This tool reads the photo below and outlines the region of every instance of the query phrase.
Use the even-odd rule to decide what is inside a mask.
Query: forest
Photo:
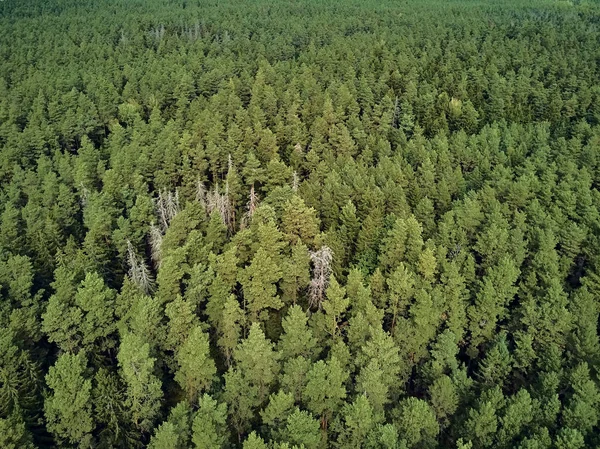
[[[208,449],[600,449],[600,2],[585,0],[46,0],[2,0],[0,7],[0,447],[7,449],[91,448]]]

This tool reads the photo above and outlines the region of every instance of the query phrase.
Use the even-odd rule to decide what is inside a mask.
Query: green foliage
[[[195,326],[190,332],[187,338],[181,345],[177,351],[175,358],[179,367],[175,375],[175,380],[185,392],[189,403],[195,403],[199,393],[209,388],[216,373],[215,365],[209,354],[210,349],[208,336],[199,326]]]
[[[266,400],[279,372],[279,366],[272,343],[267,340],[258,323],[253,323],[250,329],[248,337],[237,345],[233,355],[234,363],[225,375],[225,384],[224,399],[229,405],[229,415],[234,427],[240,436],[247,427],[255,412]]]
[[[432,447],[440,430],[434,413],[430,406],[425,401],[411,397],[401,402],[397,411],[396,426],[398,427],[401,437],[405,439],[408,447],[422,446],[423,447]]]
[[[162,395],[160,379],[155,376],[154,369],[156,359],[150,356],[150,345],[141,337],[132,333],[127,333],[121,337],[121,344],[118,355],[119,364],[123,378],[127,386],[127,404],[131,412],[132,423],[141,430],[146,432],[152,429],[153,424],[159,415]]]
[[[3,448],[10,449],[32,449],[36,446],[33,445],[31,436],[27,431],[24,422],[16,416],[12,416],[5,419],[0,417],[0,442]]]
[[[582,448],[600,445],[598,300],[600,293],[600,100],[598,2],[549,0],[480,2],[464,0],[237,2],[96,1],[49,0],[44,2],[0,1],[0,447],[190,448],[366,449],[451,448]]]
[[[283,303],[277,295],[276,283],[282,278],[282,272],[280,267],[269,253],[262,248],[259,248],[254,257],[251,264],[244,270],[242,283],[244,295],[251,321],[255,321],[260,318],[264,320],[267,318],[262,312],[271,309],[279,310],[283,307]]]
[[[278,349],[282,359],[285,360],[299,356],[303,356],[307,358],[312,358],[316,350],[317,342],[312,333],[311,329],[307,326],[308,318],[305,312],[299,306],[295,305],[288,309],[287,315],[282,322],[283,333],[278,344]]]
[[[199,400],[198,405],[198,409],[194,418],[192,429],[193,433],[192,440],[195,448],[199,449],[218,448],[224,447],[227,437],[226,423],[227,407],[225,403],[220,404],[205,393]]]
[[[86,445],[94,426],[91,407],[91,398],[92,382],[86,375],[86,368],[87,362],[83,352],[76,355],[64,354],[59,357],[55,365],[51,367],[46,377],[47,384],[53,393],[45,400],[44,408],[49,430],[58,438],[76,444]]]
[[[327,362],[320,360],[313,364],[306,376],[306,386],[303,393],[304,400],[308,408],[316,415],[321,417],[321,424],[323,428],[327,428],[327,423],[333,412],[337,411],[340,407],[342,401],[346,396],[346,389],[344,384],[347,379],[348,375],[336,358],[333,358]]]
[[[295,411],[288,416],[284,436],[285,440],[299,447],[304,447],[307,449],[318,449],[321,445],[322,434],[321,436],[319,421],[316,419],[309,413],[303,410],[296,409]]]

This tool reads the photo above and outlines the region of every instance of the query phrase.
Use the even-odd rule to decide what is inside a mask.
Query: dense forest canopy
[[[586,1],[354,0],[221,1],[187,0],[3,0],[0,5],[0,447],[4,448],[301,449],[351,448],[378,449],[569,449],[600,448],[600,191],[600,4]]]

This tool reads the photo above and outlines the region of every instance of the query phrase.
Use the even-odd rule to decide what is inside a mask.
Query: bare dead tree
[[[309,307],[320,309],[325,296],[325,292],[329,284],[329,281],[332,269],[331,265],[333,260],[333,251],[327,246],[322,246],[319,250],[310,252],[311,260],[313,264],[313,275],[309,287]]]
[[[89,195],[89,191],[84,185],[83,183],[84,182],[80,183],[81,192],[80,197],[80,204],[82,208],[85,208],[87,205]]]
[[[195,198],[197,202],[198,202],[205,207],[206,207],[206,200],[207,192],[206,187],[202,181],[198,179],[197,183],[196,184],[196,189]]]
[[[180,209],[179,200],[179,196],[177,188],[174,193],[169,191],[166,197],[166,207],[168,218],[169,223],[176,216]]]
[[[293,172],[292,188],[294,192],[297,192],[299,185],[299,179],[298,175],[296,171]]]
[[[259,203],[259,197],[257,193],[256,195],[255,189],[253,184],[250,191],[249,199],[247,207],[248,211],[248,216],[251,218],[258,207]]]
[[[213,211],[217,211],[219,214],[223,222],[231,232],[232,231],[235,218],[233,207],[229,198],[227,185],[225,194],[221,194],[217,185],[214,190],[207,193],[206,198],[206,209],[208,214],[212,214]]]
[[[163,233],[167,230],[170,223],[180,210],[178,189],[175,192],[164,190],[159,191],[158,197],[155,200],[155,207],[157,216],[159,220],[159,224]]]
[[[167,210],[166,206],[166,202],[162,191],[160,191],[157,198],[155,200],[155,207],[162,233],[165,232],[168,227],[169,223]]]
[[[159,227],[153,223],[152,223],[150,227],[150,232],[148,237],[148,241],[150,245],[151,252],[151,256],[153,263],[155,269],[161,268],[160,267],[162,259],[162,249],[161,251],[163,235]]]
[[[246,207],[246,211],[243,217],[242,216],[242,221],[239,228],[243,229],[247,227],[252,217],[259,205],[260,201],[258,194],[255,191],[254,185],[252,185],[249,196],[249,200]]]
[[[153,291],[154,281],[150,272],[143,259],[137,257],[133,246],[129,240],[127,242],[127,256],[129,268],[129,277],[144,293],[148,294]]]
[[[149,32],[150,36],[156,41],[161,41],[163,38],[165,34],[165,28],[163,24],[159,25],[161,26],[156,26],[152,28]]]

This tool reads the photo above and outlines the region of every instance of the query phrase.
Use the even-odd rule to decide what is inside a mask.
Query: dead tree
[[[129,240],[127,242],[127,256],[129,268],[129,276],[133,283],[139,287],[145,294],[149,294],[153,291],[154,281],[150,272],[143,259],[137,257],[133,246]]]
[[[159,227],[153,223],[152,223],[150,227],[150,232],[148,237],[148,241],[150,245],[151,252],[151,256],[153,263],[155,269],[158,270],[160,267],[162,259],[162,245],[163,235]]]
[[[249,196],[249,200],[246,207],[246,211],[243,217],[242,216],[242,221],[239,228],[243,229],[247,227],[252,217],[259,205],[260,200],[258,195],[255,191],[254,185],[252,185]]]
[[[202,206],[206,208],[206,202],[207,192],[206,188],[204,184],[201,180],[198,180],[196,184],[196,188],[195,197],[196,201],[200,203]]]
[[[310,252],[310,255],[313,266],[313,275],[309,287],[309,306],[312,308],[316,308],[320,309],[325,296],[325,292],[329,284],[330,275],[332,270],[333,252],[329,247],[323,245],[319,250]]]
[[[247,212],[250,219],[254,214],[259,204],[259,198],[258,194],[256,194],[255,190],[254,185],[253,185],[250,190],[249,199],[247,207]]]
[[[80,185],[81,192],[80,197],[80,204],[82,208],[86,207],[88,203],[88,198],[90,193],[88,189],[84,186],[83,181]]]
[[[235,220],[234,210],[228,195],[227,188],[225,193],[221,194],[217,185],[214,190],[207,193],[206,198],[206,210],[209,215],[216,211],[218,212],[223,222],[227,227],[229,231],[232,231]]]
[[[155,200],[155,207],[157,216],[159,221],[159,225],[163,234],[167,230],[170,223],[180,210],[178,190],[174,192],[165,190],[160,190],[158,196]]]

